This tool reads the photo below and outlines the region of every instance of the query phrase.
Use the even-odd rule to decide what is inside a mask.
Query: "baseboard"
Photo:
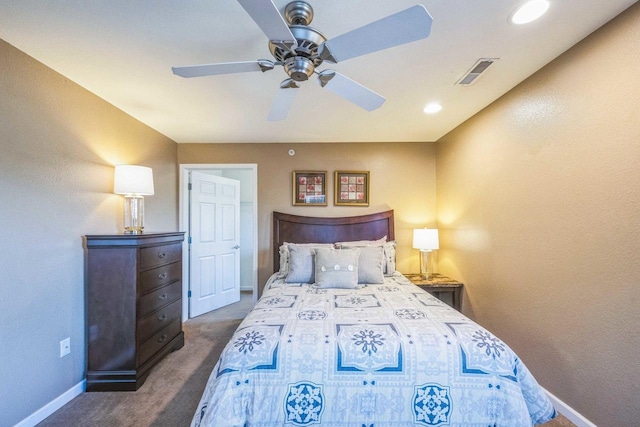
[[[84,392],[86,388],[86,380],[83,380],[59,396],[30,415],[14,426],[15,427],[32,427],[36,425],[52,414],[74,398]]]
[[[572,422],[578,427],[598,427],[593,423],[591,422],[583,416],[557,397],[551,393],[547,390],[543,388],[543,389],[550,399],[555,409]]]

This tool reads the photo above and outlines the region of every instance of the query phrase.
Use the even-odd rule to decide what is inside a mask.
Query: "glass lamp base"
[[[142,234],[144,227],[144,200],[143,196],[133,195],[126,195],[124,201],[124,234]]]
[[[125,229],[124,234],[143,234],[143,230],[141,229]]]
[[[420,273],[422,277],[426,280],[430,280],[433,272],[431,262],[431,250],[420,250]]]

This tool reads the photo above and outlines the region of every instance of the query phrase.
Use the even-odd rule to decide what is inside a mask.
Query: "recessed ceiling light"
[[[530,0],[522,5],[511,14],[510,18],[510,22],[517,24],[525,24],[533,21],[541,17],[548,9],[550,5],[549,0]]]
[[[433,102],[428,104],[424,107],[423,111],[428,114],[434,114],[442,110],[442,105],[441,105],[437,103]]]

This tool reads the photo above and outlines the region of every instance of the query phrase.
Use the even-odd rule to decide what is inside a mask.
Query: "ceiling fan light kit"
[[[287,116],[299,87],[297,82],[304,82],[317,73],[319,85],[369,112],[381,107],[385,100],[382,96],[332,69],[317,70],[325,61],[335,63],[426,38],[430,33],[432,19],[423,5],[417,5],[383,18],[329,40],[319,31],[309,26],[313,19],[314,11],[310,4],[304,1],[291,1],[281,14],[271,0],[237,0],[269,39],[269,50],[275,61],[264,59],[253,61],[221,63],[190,66],[172,67],[173,73],[185,78],[258,71],[264,72],[272,70],[276,65],[282,66],[288,77],[280,85],[268,117],[269,121],[284,120]]]

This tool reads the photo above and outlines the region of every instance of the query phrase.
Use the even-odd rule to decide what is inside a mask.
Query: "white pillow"
[[[335,288],[352,289],[358,287],[358,262],[360,254],[360,249],[358,248],[340,250],[321,248],[315,249],[315,280],[314,287],[321,288]]]

